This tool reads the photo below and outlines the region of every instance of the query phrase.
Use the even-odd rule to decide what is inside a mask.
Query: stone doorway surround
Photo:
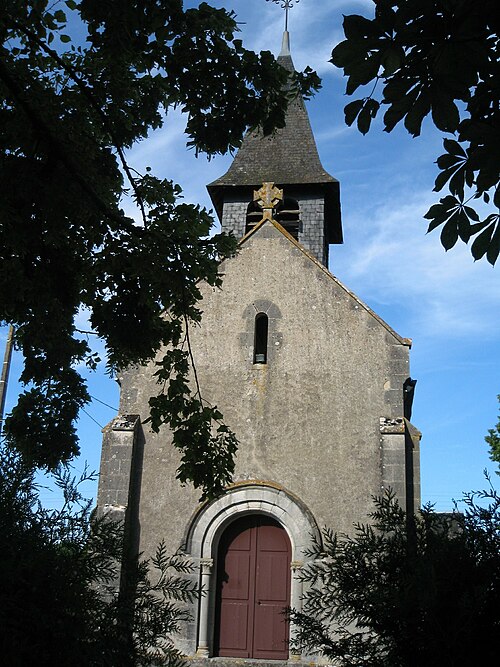
[[[306,559],[306,551],[313,545],[313,541],[322,539],[315,518],[302,501],[281,486],[270,482],[258,481],[240,482],[229,488],[225,495],[201,507],[190,521],[184,540],[184,551],[199,563],[200,582],[205,594],[200,597],[197,621],[197,657],[206,658],[213,655],[213,643],[215,608],[215,580],[217,569],[216,561],[220,537],[228,525],[236,519],[249,514],[261,514],[274,518],[286,531],[290,540],[292,552],[291,569],[291,607],[301,610],[302,584],[298,574]],[[290,659],[300,660],[301,655],[291,653]],[[290,628],[290,637],[293,638],[294,631],[293,624]]]

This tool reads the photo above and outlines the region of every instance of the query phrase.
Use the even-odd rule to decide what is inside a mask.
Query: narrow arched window
[[[268,316],[264,313],[258,313],[255,318],[254,347],[254,364],[267,364],[268,333]]]
[[[300,211],[298,202],[296,200],[287,197],[279,204],[276,210],[276,219],[292,237],[298,240],[298,236],[300,229]]]
[[[246,221],[245,234],[252,230],[255,225],[262,220],[263,214],[261,207],[254,201],[253,201],[248,205],[246,217]]]

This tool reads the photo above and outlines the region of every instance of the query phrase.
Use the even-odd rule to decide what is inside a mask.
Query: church
[[[144,422],[149,415],[148,398],[157,392],[153,365],[125,370],[120,376],[120,412],[104,430],[98,505],[103,510],[124,517],[129,548],[150,556],[163,538],[169,553],[184,552],[196,566],[195,576],[206,592],[190,609],[192,621],[186,624],[176,643],[185,656],[205,661],[211,658],[295,661],[307,659],[289,648],[293,631],[281,612],[286,606],[300,609],[302,592],[300,573],[313,540],[320,540],[323,527],[347,533],[372,510],[372,497],[391,487],[404,508],[411,513],[420,505],[419,458],[420,433],[410,423],[414,384],[409,372],[410,339],[401,337],[328,270],[329,245],[343,243],[339,182],[323,169],[303,100],[298,98],[289,105],[285,127],[269,137],[248,133],[226,174],[207,186],[223,230],[240,238],[237,255],[222,263],[223,289],[202,285],[202,325],[191,330],[191,344],[203,397],[219,408],[240,442],[233,482],[216,500],[200,504],[198,492],[175,479],[180,455],[171,445],[168,428],[155,435]],[[279,63],[293,72],[288,35],[285,31]]]

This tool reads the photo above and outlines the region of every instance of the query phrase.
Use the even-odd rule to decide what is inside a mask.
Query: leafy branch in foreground
[[[311,652],[319,652],[341,667],[465,667],[472,664],[493,664],[498,654],[497,640],[500,624],[498,609],[500,601],[500,498],[494,489],[466,494],[462,501],[464,511],[438,515],[428,506],[417,516],[410,531],[406,515],[391,493],[375,500],[375,511],[370,515],[371,523],[354,525],[354,536],[339,535],[324,531],[322,544],[317,543],[309,555],[313,560],[304,567],[302,575],[306,588],[302,611],[291,610],[291,619],[297,625],[296,647]]]
[[[430,115],[437,129],[455,136],[444,139],[445,153],[437,158],[439,172],[434,189],[437,193],[447,185],[449,193],[429,209],[425,216],[430,221],[428,231],[441,227],[441,243],[447,251],[460,239],[467,244],[472,238],[471,251],[475,260],[485,257],[494,266],[500,251],[500,184],[500,159],[498,149],[500,141],[500,121],[498,64],[500,48],[495,0],[484,0],[478,13],[475,0],[375,0],[375,18],[370,19],[357,15],[344,16],[345,39],[333,49],[331,63],[343,69],[347,78],[346,93],[351,96],[362,86],[369,86],[365,95],[345,105],[345,121],[350,126],[356,121],[359,130],[366,135],[382,104],[387,107],[383,117],[384,131],[391,132],[402,120],[408,132],[415,137],[420,135],[423,119]]]
[[[289,76],[268,51],[256,54],[242,47],[234,14],[202,3],[197,9],[184,10],[182,0],[67,0],[56,5],[45,0],[5,0],[0,17],[0,180],[3,188],[0,209],[0,321],[15,325],[15,342],[25,358],[20,380],[27,387],[6,422],[6,440],[32,464],[52,471],[79,452],[74,420],[89,397],[79,366],[97,364],[86,336],[79,333],[74,321],[83,308],[88,314],[93,329],[105,342],[110,371],[153,359],[160,349],[177,346],[185,334],[185,325],[200,320],[198,281],[203,280],[214,286],[220,285],[219,260],[235,251],[235,239],[221,234],[208,238],[214,220],[205,209],[181,202],[181,189],[169,180],[136,172],[127,160],[127,149],[169,120],[169,111],[176,106],[184,112],[189,146],[210,156],[236,148],[247,127],[261,127],[266,134],[283,125],[289,94],[283,87]],[[185,369],[183,393],[190,418],[181,420],[182,430],[195,426],[194,452],[189,439],[179,435],[185,457],[180,478],[196,480],[206,496],[217,494],[230,472],[235,442],[227,443],[227,430],[220,431],[219,418],[192,394]],[[292,88],[306,93],[319,86],[318,77],[309,70],[297,76]],[[135,199],[139,223],[126,215],[120,207],[128,193]],[[204,448],[214,452],[219,446],[220,456],[207,456],[202,470],[196,457]],[[174,419],[165,406],[161,418],[173,425]]]
[[[185,663],[171,640],[181,625],[189,619],[182,603],[197,598],[198,586],[191,578],[192,564],[180,555],[168,556],[162,543],[150,562],[132,560],[122,571],[121,592],[117,588],[118,566],[123,556],[123,526],[105,517],[97,518],[91,511],[91,503],[82,496],[79,486],[95,477],[86,470],[76,479],[69,468],[59,468],[55,473],[55,482],[63,494],[62,509],[48,510],[39,501],[40,492],[33,479],[33,473],[18,456],[2,448],[0,455],[0,620],[2,627],[0,646],[3,661],[13,667],[35,664],[43,667],[56,664],[73,665],[77,667],[138,667],[143,664],[177,667]]]
[[[489,447],[490,452],[490,459],[494,461],[500,465],[500,413],[498,416],[498,420],[494,428],[488,430],[488,435],[484,438]],[[496,470],[497,475],[500,475],[500,470]],[[497,398],[500,404],[500,395],[498,395]]]

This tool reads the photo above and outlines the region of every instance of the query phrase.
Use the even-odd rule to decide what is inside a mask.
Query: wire
[[[102,429],[105,427],[103,426],[82,407],[81,410],[93,421]]]
[[[118,408],[116,408],[95,397],[91,395],[89,396],[94,400],[111,409],[116,412],[118,412]]]

